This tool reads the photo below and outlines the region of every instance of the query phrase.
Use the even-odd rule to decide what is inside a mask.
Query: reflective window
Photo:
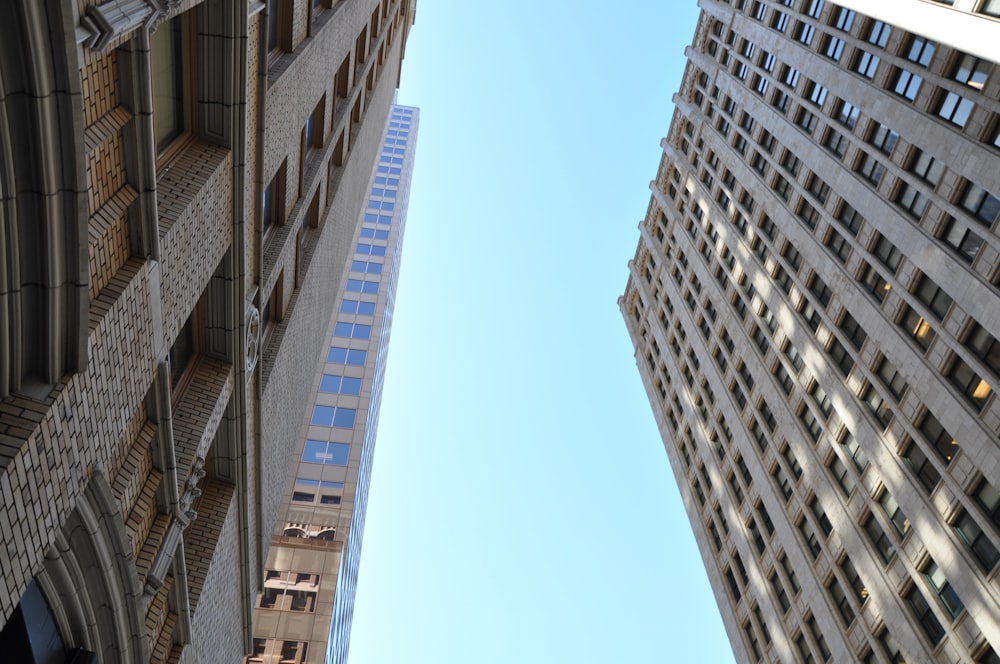
[[[360,395],[362,378],[349,377],[325,374],[321,380],[320,391],[327,393],[353,395]]]
[[[349,349],[341,347],[331,347],[328,352],[327,362],[335,364],[344,364],[352,366],[365,366],[367,351],[363,350]]]
[[[334,336],[339,337],[359,339],[369,339],[371,334],[371,325],[341,322],[337,322],[335,326]]]
[[[321,441],[311,440],[307,440],[304,449],[302,457],[302,461],[308,463],[317,463],[327,465],[347,465],[351,445],[342,443],[329,443]]]
[[[311,420],[311,425],[322,426],[330,426],[342,428],[353,428],[355,423],[356,409],[326,406],[322,406],[316,405],[314,408]]]

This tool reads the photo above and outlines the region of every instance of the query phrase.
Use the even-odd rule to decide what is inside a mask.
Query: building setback
[[[386,127],[381,152],[372,173],[368,199],[352,244],[353,258],[344,268],[343,287],[334,299],[335,308],[308,401],[289,474],[266,565],[264,585],[256,610],[253,651],[248,663],[275,664],[286,661],[346,664],[379,410],[419,120],[419,109],[393,104]]]
[[[699,0],[701,11],[663,152],[620,308],[636,349],[636,360],[738,662],[1000,662],[1000,399],[1000,221],[1000,67],[996,66],[1000,5],[991,1],[924,2]]]
[[[361,214],[399,76],[405,41],[414,18],[414,0],[78,0],[12,0],[0,12],[0,448],[0,652],[12,661],[237,662],[253,650],[252,620],[284,491],[290,448],[299,438],[313,375],[338,292],[346,282]]]

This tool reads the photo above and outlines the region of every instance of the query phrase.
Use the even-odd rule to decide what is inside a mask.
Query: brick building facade
[[[14,0],[0,12],[0,402],[0,648],[30,661],[59,661],[92,653],[102,662],[237,661],[252,649],[252,616],[284,487],[289,448],[298,438],[315,364],[335,305],[327,294],[341,286],[397,80],[405,41],[414,17],[413,0],[110,0]]]

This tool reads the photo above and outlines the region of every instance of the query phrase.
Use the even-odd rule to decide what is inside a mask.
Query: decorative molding
[[[100,52],[107,50],[112,43],[142,26],[152,33],[171,11],[180,5],[181,0],[112,0],[101,5],[87,7],[87,13],[80,19],[80,28],[77,32],[77,41],[88,48]]]
[[[256,297],[256,291],[247,306],[246,313],[246,337],[245,342],[246,364],[247,381],[249,382],[251,376],[258,362],[260,348],[261,322],[260,311],[253,301]]]

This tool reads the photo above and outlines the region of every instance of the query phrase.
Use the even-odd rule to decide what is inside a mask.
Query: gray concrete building
[[[254,651],[252,621],[284,492],[291,445],[298,441],[315,368],[334,309],[332,294],[343,287],[392,101],[415,4],[412,0],[11,0],[0,13],[0,660],[26,662],[237,662]]]
[[[334,311],[314,375],[299,438],[289,448],[293,457],[266,565],[264,587],[256,609],[253,650],[247,664],[280,664],[284,662],[347,664],[356,585],[388,347],[419,122],[419,109],[394,104],[387,120],[381,150],[372,173],[367,200],[352,242],[352,259],[343,269],[342,288],[333,300]]]
[[[1000,399],[1000,142],[1000,4],[987,0],[923,1],[699,0],[701,11],[663,151],[620,308],[636,349],[636,360],[736,657],[739,662],[1000,662]]]

